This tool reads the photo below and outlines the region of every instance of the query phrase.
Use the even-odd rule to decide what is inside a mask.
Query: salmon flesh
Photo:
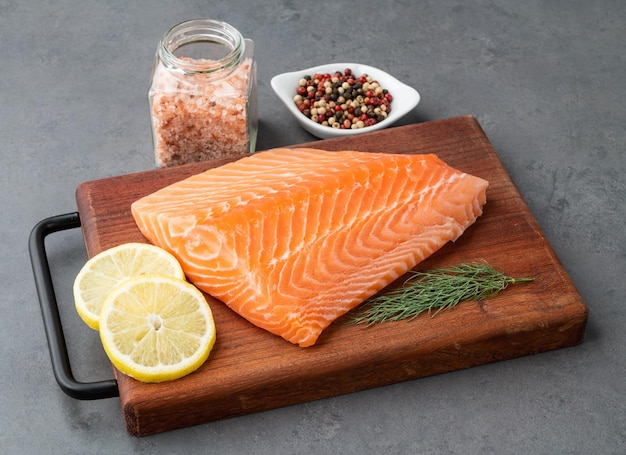
[[[141,232],[150,242],[169,251],[178,258],[189,280],[203,291],[220,300],[253,324],[302,347],[313,346],[324,329],[341,316],[378,292],[450,241],[454,241],[481,215],[486,199],[487,181],[452,168],[434,155],[372,153],[352,151],[331,152],[306,148],[281,148],[257,153],[177,182],[132,203],[132,215]]]

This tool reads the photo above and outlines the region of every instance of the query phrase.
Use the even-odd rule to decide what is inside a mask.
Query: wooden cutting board
[[[216,321],[217,341],[208,361],[195,373],[176,381],[159,384],[142,384],[113,369],[118,383],[123,414],[128,432],[136,437],[418,378],[578,344],[583,338],[587,317],[586,307],[475,118],[465,116],[394,128],[352,137],[301,144],[323,149],[405,153],[434,153],[452,166],[490,181],[484,213],[456,243],[449,244],[416,268],[421,269],[451,266],[463,261],[486,260],[513,277],[532,276],[535,282],[513,285],[496,297],[480,302],[465,302],[432,318],[427,313],[409,322],[387,323],[365,328],[338,321],[325,330],[314,347],[301,348],[252,325],[218,301],[207,296]],[[130,212],[130,204],[137,199],[171,183],[225,162],[219,161],[155,170],[82,183],[77,189],[76,195],[87,251],[90,257],[105,249],[124,242],[146,241],[135,225]]]

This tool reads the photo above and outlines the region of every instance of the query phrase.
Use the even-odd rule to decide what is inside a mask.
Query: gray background
[[[491,454],[626,453],[625,247],[626,141],[626,2],[620,1],[383,1],[298,2],[294,0],[265,0],[261,6],[247,0],[211,1],[60,0],[52,2],[0,0],[0,173],[2,208],[0,367],[0,453],[218,453],[222,454],[395,453]],[[586,339],[580,346],[138,439],[126,435],[118,399],[79,401],[66,396],[54,381],[28,256],[27,242],[30,229],[43,218],[76,210],[74,191],[80,182],[154,168],[146,92],[157,41],[169,26],[197,16],[227,20],[257,44],[260,114],[258,150],[313,140],[280,106],[268,83],[276,73],[334,61],[357,61],[385,69],[421,92],[422,102],[400,125],[470,114],[479,120],[590,310]],[[71,282],[86,259],[81,233],[75,229],[49,238],[48,250],[76,377],[87,382],[112,376],[96,335],[77,318],[72,307]]]

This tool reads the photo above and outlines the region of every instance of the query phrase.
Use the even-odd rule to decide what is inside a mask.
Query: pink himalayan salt
[[[248,90],[252,59],[245,59],[229,76],[212,81],[212,76],[200,73],[183,75],[169,70],[160,62],[155,70],[153,87],[151,89],[151,110],[156,164],[160,167],[172,166],[193,162],[240,155],[250,151],[250,136],[247,107]]]

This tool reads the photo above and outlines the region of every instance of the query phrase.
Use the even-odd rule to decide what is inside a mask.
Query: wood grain
[[[136,437],[380,386],[574,345],[582,341],[587,318],[586,307],[505,169],[476,119],[470,115],[425,123],[394,128],[347,138],[319,141],[303,145],[329,150],[351,150],[402,153],[435,153],[452,166],[490,181],[484,215],[455,243],[447,245],[416,268],[421,269],[454,265],[462,261],[486,260],[513,276],[534,276],[535,282],[512,286],[498,296],[481,302],[466,302],[433,318],[423,315],[410,322],[387,323],[365,328],[338,321],[325,330],[314,347],[300,348],[250,324],[218,301],[206,296],[216,319],[217,341],[209,359],[197,372],[179,380],[162,384],[140,383],[114,370],[119,386],[123,414],[128,432]],[[82,183],[77,189],[76,196],[88,255],[92,256],[105,249],[129,241],[146,241],[135,225],[130,212],[130,204],[135,200],[173,182],[223,163],[223,161],[200,163],[127,175]]]

